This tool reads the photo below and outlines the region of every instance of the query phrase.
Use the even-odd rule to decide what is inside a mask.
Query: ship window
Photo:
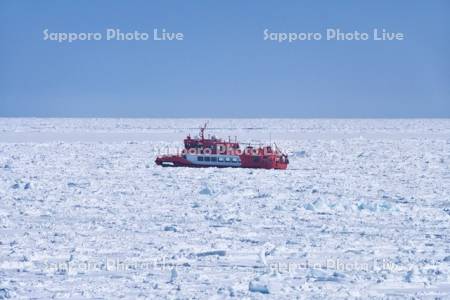
[[[220,162],[223,162],[224,160],[224,158],[222,157],[218,157],[218,161]]]
[[[217,157],[211,157],[211,161],[214,162],[218,161],[217,160]]]
[[[198,161],[202,161],[205,159],[201,156],[198,156],[197,159]]]
[[[259,162],[260,158],[257,156],[253,156],[252,159],[254,162]]]
[[[210,157],[204,157],[204,161],[210,161]]]
[[[238,161],[237,158],[232,158],[233,163],[234,162],[237,162]]]
[[[226,156],[225,161],[229,162],[230,161],[230,157],[227,157]]]

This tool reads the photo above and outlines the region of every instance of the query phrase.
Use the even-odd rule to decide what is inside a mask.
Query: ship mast
[[[208,122],[204,122],[206,123],[202,126],[204,127],[200,127],[200,135],[202,142],[204,139],[204,132],[207,126]]]

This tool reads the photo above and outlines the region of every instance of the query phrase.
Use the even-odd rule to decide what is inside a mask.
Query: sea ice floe
[[[342,273],[337,272],[333,271],[327,271],[315,269],[310,269],[306,278],[315,281],[319,281],[340,282],[345,279],[345,275]]]
[[[177,231],[177,230],[176,226],[170,225],[164,227],[164,231],[178,232]]]
[[[0,299],[7,299],[11,298],[11,294],[8,289],[4,288],[0,288]]]
[[[266,283],[260,282],[255,280],[251,280],[249,284],[249,291],[251,292],[255,292],[265,294],[269,294],[269,289]]]
[[[306,157],[307,155],[306,151],[302,150],[298,151],[296,151],[292,153],[292,155],[300,158]]]
[[[170,278],[169,282],[171,283],[175,283],[176,280],[178,276],[178,272],[176,268],[172,268],[170,274]]]
[[[323,200],[319,198],[315,200],[304,205],[304,207],[307,211],[308,210],[325,213],[331,211],[330,206]]]
[[[288,299],[294,297],[313,299],[358,297],[363,298],[446,298],[449,290],[450,183],[449,152],[450,120],[255,120],[218,120],[213,133],[219,136],[234,135],[239,128],[260,128],[240,131],[243,140],[264,134],[270,128],[280,148],[293,150],[288,170],[160,168],[152,163],[159,150],[182,146],[181,139],[203,120],[156,120],[0,119],[0,182],[0,261],[15,267],[0,267],[0,286],[14,298],[166,298],[243,298]],[[55,274],[57,263],[69,263],[68,273]],[[326,268],[315,267],[329,261],[346,263]],[[105,259],[115,263],[106,270],[97,269]],[[4,131],[14,133],[8,141],[1,138]],[[170,274],[175,265],[177,276]],[[414,270],[408,281],[408,270]]]
[[[371,200],[361,200],[357,202],[356,206],[358,210],[367,210],[371,212],[382,212],[391,210],[394,206],[392,204],[386,201],[381,201],[373,199]]]
[[[208,251],[197,253],[197,257],[214,256],[224,256],[226,255],[226,251],[224,250],[210,250],[212,251]]]
[[[202,187],[199,192],[200,195],[212,195],[213,193],[211,189],[207,186],[206,185]]]

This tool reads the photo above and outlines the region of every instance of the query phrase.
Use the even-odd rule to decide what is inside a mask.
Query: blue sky
[[[0,5],[0,116],[69,117],[351,117],[450,117],[450,1],[171,1],[4,1]],[[309,41],[286,43],[264,41],[263,31],[267,28],[272,32],[324,32],[326,28],[339,28],[343,31],[371,32],[375,28],[405,33],[405,41]],[[43,40],[43,29],[53,32],[104,32],[108,28],[118,28],[124,31],[152,32],[154,28],[184,33],[184,40],[175,42],[139,41],[91,41],[64,43]]]

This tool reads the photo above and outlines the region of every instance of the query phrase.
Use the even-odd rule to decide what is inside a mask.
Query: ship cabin
[[[192,138],[189,134],[184,141],[185,151],[196,151],[199,153],[208,152],[211,154],[224,154],[231,151],[234,151],[240,148],[239,143],[235,142],[228,141],[228,142],[221,139],[218,139],[214,136],[206,138],[203,137],[199,138]]]

